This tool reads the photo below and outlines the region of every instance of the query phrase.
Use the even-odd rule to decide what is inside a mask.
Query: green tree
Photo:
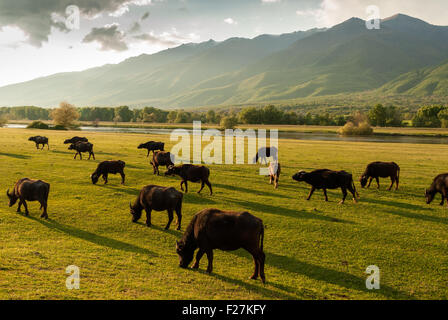
[[[371,125],[376,126],[385,127],[387,122],[387,111],[385,107],[381,104],[377,104],[369,111],[368,116],[369,121]]]
[[[79,119],[79,114],[76,108],[72,105],[66,102],[61,102],[59,108],[53,110],[50,115],[51,117],[54,121],[56,125],[59,125],[65,127],[69,127],[73,126],[75,121]]]
[[[130,107],[126,106],[121,106],[115,109],[115,116],[114,121],[119,118],[121,119],[116,121],[120,122],[129,122],[132,120],[133,116],[133,111],[128,108]]]
[[[233,129],[238,125],[238,121],[237,117],[233,115],[228,115],[230,116],[224,116],[221,120],[220,125],[222,129]]]

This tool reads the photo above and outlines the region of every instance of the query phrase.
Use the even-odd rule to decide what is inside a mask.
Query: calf
[[[153,154],[153,158],[150,163],[153,167],[154,173],[155,174],[159,175],[159,166],[166,166],[168,170],[168,167],[174,165],[172,161],[172,156],[170,152],[158,151],[154,153]]]
[[[188,186],[187,181],[195,182],[201,182],[201,187],[198,193],[202,191],[205,185],[207,185],[210,191],[210,195],[213,195],[211,183],[209,181],[210,171],[207,167],[203,166],[199,166],[190,164],[184,164],[177,166],[172,166],[168,167],[168,171],[164,175],[179,175],[182,179],[180,186],[182,191],[184,191],[183,184],[185,184],[185,192],[188,193]]]
[[[368,179],[369,181],[367,188],[369,188],[371,184],[373,179],[375,178],[379,189],[380,188],[379,181],[379,177],[384,178],[391,177],[391,184],[388,190],[391,190],[395,182],[396,184],[396,190],[398,190],[399,184],[400,167],[394,162],[373,162],[368,165],[363,175],[361,176],[360,181],[362,188],[366,186]]]
[[[281,167],[279,163],[277,162],[271,162],[269,166],[270,183],[271,185],[274,181],[274,186],[276,190],[278,187],[279,177],[281,173]]]
[[[429,204],[432,202],[436,194],[439,193],[441,194],[442,198],[440,205],[443,206],[445,199],[447,199],[447,206],[448,204],[448,173],[444,173],[446,174],[441,174],[435,177],[429,189],[426,189],[425,195],[426,199],[426,203]]]
[[[88,142],[88,139],[84,137],[80,137],[76,136],[70,139],[65,140],[64,143],[65,144],[74,144],[80,142]]]
[[[42,146],[41,150],[43,150],[45,145],[47,145],[49,151],[49,139],[47,137],[39,136],[29,137],[28,141],[32,141],[35,142],[37,150],[38,148],[39,150],[39,145],[42,144]]]
[[[108,174],[120,174],[122,179],[121,185],[125,183],[125,176],[124,172],[125,162],[119,160],[117,161],[104,161],[100,163],[95,171],[91,176],[92,183],[95,184],[98,182],[100,176],[102,176],[104,180],[104,183],[107,184],[108,182]]]
[[[147,152],[147,156],[148,158],[151,150],[153,152],[153,155],[156,150],[164,151],[164,143],[162,142],[157,142],[151,141],[149,142],[140,144],[138,147],[138,149],[147,149],[148,153]]]
[[[323,189],[325,197],[325,201],[328,201],[327,193],[327,189],[334,189],[341,188],[343,195],[343,200],[339,203],[343,204],[347,196],[347,189],[352,193],[354,202],[357,203],[356,194],[359,198],[359,195],[354,184],[352,175],[344,171],[334,171],[326,169],[322,169],[320,170],[316,170],[310,173],[303,171],[295,174],[292,178],[296,181],[303,181],[311,185],[312,187],[307,200],[310,200],[315,190],[318,189],[318,190]]]
[[[26,201],[38,201],[41,205],[40,209],[43,209],[43,213],[41,214],[41,218],[48,219],[47,209],[48,197],[50,189],[50,184],[40,180],[32,180],[27,178],[23,178],[16,182],[14,189],[11,194],[8,189],[6,193],[9,199],[9,207],[11,207],[19,200],[17,212],[21,212],[22,203],[25,208],[25,213],[27,217],[29,214],[28,207]]]
[[[88,159],[89,161],[92,155],[94,160],[95,160],[95,156],[93,150],[93,144],[92,144],[88,142],[77,142],[79,143],[74,143],[69,146],[68,150],[74,150],[77,152],[76,153],[74,157],[75,160],[77,156],[79,153],[80,159],[81,161],[82,159],[82,153],[88,152],[89,153],[89,157]]]
[[[264,231],[263,221],[247,212],[240,212],[222,211],[218,209],[204,209],[195,215],[186,230],[181,240],[176,243],[176,250],[179,257],[179,266],[186,269],[193,259],[195,250],[199,247],[193,269],[199,268],[199,262],[203,255],[207,253],[208,263],[207,272],[211,274],[213,267],[213,249],[219,249],[225,251],[234,251],[243,248],[249,252],[253,257],[255,268],[251,279],[257,279],[259,275],[263,283],[265,283],[265,276],[264,272],[265,256],[263,251]]]
[[[168,230],[173,219],[173,211],[175,211],[177,216],[178,224],[177,230],[181,230],[182,210],[182,206],[183,194],[174,188],[169,188],[153,185],[148,185],[143,188],[134,203],[135,204],[130,203],[130,211],[133,217],[131,221],[136,222],[141,218],[143,208],[146,212],[146,226],[151,226],[151,210],[160,211],[168,210],[168,224],[167,224],[164,230]]]

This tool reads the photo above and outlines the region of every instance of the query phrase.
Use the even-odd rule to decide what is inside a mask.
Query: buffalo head
[[[171,166],[168,166],[166,173],[165,171],[165,176],[169,176],[169,175],[171,176],[176,174],[177,172],[176,167],[173,165],[169,165]]]
[[[132,222],[136,223],[141,217],[142,213],[142,209],[135,205],[133,206],[131,202],[130,205],[130,212],[132,216]]]
[[[99,175],[95,173],[91,175],[91,179],[93,184],[95,185],[98,181],[99,179]]]
[[[292,176],[292,179],[299,182],[304,181],[304,177],[306,174],[306,172],[305,171],[301,171],[297,173]]]
[[[429,204],[433,201],[435,195],[432,191],[431,193],[427,188],[425,191],[425,193],[426,203]]]
[[[9,189],[8,189],[6,193],[10,201],[9,203],[9,207],[11,207],[17,202],[18,198],[15,194],[16,193],[10,194]]]
[[[360,179],[361,186],[363,189],[366,185],[368,180],[368,177],[366,176],[362,176]]]
[[[176,251],[179,257],[179,266],[182,268],[188,268],[189,264],[192,262],[194,255],[194,250],[192,250],[186,247],[185,243],[181,240],[180,242],[176,241]]]

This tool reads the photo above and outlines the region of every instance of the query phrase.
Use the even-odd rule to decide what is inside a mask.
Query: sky
[[[36,78],[61,72],[79,71],[109,63],[119,63],[127,58],[145,53],[150,54],[185,43],[206,41],[210,39],[221,41],[233,37],[253,38],[261,34],[278,34],[320,27],[331,27],[352,17],[357,17],[367,20],[370,16],[366,10],[368,6],[374,5],[378,7],[381,19],[400,13],[410,15],[436,25],[448,25],[448,0],[240,0],[0,0],[0,86],[26,81]]]

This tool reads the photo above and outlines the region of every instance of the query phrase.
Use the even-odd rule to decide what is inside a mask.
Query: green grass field
[[[247,210],[265,222],[266,284],[248,279],[254,269],[252,259],[246,251],[229,252],[215,251],[214,274],[205,274],[207,260],[205,256],[198,271],[179,269],[174,243],[181,235],[172,224],[170,231],[162,230],[167,221],[167,212],[152,212],[153,228],[148,228],[142,223],[132,224],[128,203],[134,200],[142,186],[149,184],[179,187],[180,178],[153,175],[145,152],[136,148],[139,143],[151,140],[165,140],[169,149],[173,145],[168,136],[45,131],[18,129],[0,129],[0,189],[3,193],[0,209],[0,299],[448,299],[448,210],[439,206],[440,196],[429,206],[424,203],[424,191],[436,174],[448,171],[448,145],[430,145],[330,142],[280,140],[280,161],[283,170],[278,191],[268,184],[268,178],[258,175],[259,166],[241,165],[211,165],[211,179],[215,194],[210,197],[206,188],[201,195],[196,194],[199,184],[189,184],[190,192],[184,196],[182,232],[197,211],[209,207],[232,210]],[[361,198],[357,205],[348,199],[345,205],[339,205],[341,190],[329,191],[330,202],[324,203],[322,191],[317,191],[310,202],[305,200],[310,186],[294,182],[291,177],[296,171],[321,168],[344,169],[359,177],[368,162],[375,161],[396,161],[401,167],[401,189],[395,192],[386,192],[390,180],[382,180],[382,189],[363,190],[357,185]],[[9,209],[6,191],[21,177],[44,179],[51,184],[48,221],[40,219],[39,205],[35,202],[29,203],[30,218],[16,213],[16,206]],[[109,185],[92,185],[89,178],[99,161],[117,159],[126,161],[127,184],[121,187],[119,176],[110,176]],[[73,153],[62,143],[64,139],[78,134],[86,135],[95,146],[97,161],[73,160]],[[381,271],[381,289],[372,291],[365,289],[366,267],[377,264]],[[67,275],[65,270],[70,264],[80,267],[80,290],[68,290],[65,285]],[[28,137],[37,134],[49,136],[51,150],[38,151]]]

